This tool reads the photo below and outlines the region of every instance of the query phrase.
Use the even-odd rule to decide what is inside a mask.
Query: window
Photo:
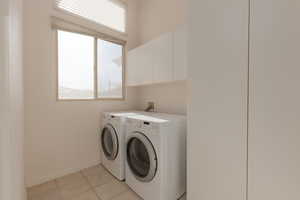
[[[123,76],[122,78],[123,70],[123,46],[116,44],[103,40],[98,39],[98,76],[98,97],[109,98],[109,97],[120,98],[122,97],[122,84]]]
[[[123,83],[124,71],[124,64],[123,60],[124,50],[124,45],[108,41],[95,37],[61,30],[57,30],[58,75],[58,99],[63,100],[72,100],[76,99],[80,100],[91,99],[123,99],[124,95]]]
[[[84,18],[106,26],[121,32],[126,32],[126,7],[122,1],[118,0],[55,0],[55,7]]]
[[[59,93],[59,99],[90,99],[94,98],[94,58],[93,52],[94,46],[94,42],[93,38],[88,36],[67,32],[62,31],[58,31],[58,57]]]

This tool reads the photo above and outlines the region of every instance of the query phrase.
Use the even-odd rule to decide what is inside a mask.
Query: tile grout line
[[[94,187],[88,180],[87,176],[85,176],[82,170],[80,172],[87,181],[89,185],[90,185],[92,189],[96,194],[96,196],[100,199],[98,200],[102,200],[98,194],[97,193]],[[130,188],[126,185],[129,188],[125,191],[123,191],[117,194],[110,198],[112,199],[109,200],[113,200],[113,199],[120,196],[124,193],[128,192]],[[113,179],[106,183],[102,184],[96,187],[99,187],[109,183],[113,180],[115,179],[117,181],[121,183],[119,184],[123,184],[126,182],[122,182],[118,180],[114,177],[113,178]],[[109,173],[105,168],[103,169],[108,173]],[[100,164],[102,167],[104,166]]]
[[[87,182],[91,189],[95,194],[98,199],[101,200],[102,200],[98,194],[97,193],[94,187],[89,181],[87,175],[86,177],[81,169],[80,172],[81,174]]]
[[[119,193],[114,196],[109,200],[111,200],[115,199],[115,198],[120,196],[125,193],[129,191],[128,188],[127,190]]]
[[[121,194],[125,193],[129,191],[129,187],[126,191],[123,191],[114,195],[108,200],[112,200],[117,197],[123,195]],[[113,178],[113,179],[106,183],[102,184],[96,187],[99,187],[107,184],[113,181],[113,180],[117,181],[121,184],[124,184],[125,182],[120,181],[114,177]],[[99,196],[100,200],[101,200],[101,199]],[[105,170],[107,171],[106,168]],[[128,187],[127,184],[126,186]],[[97,195],[98,197],[98,194]]]
[[[114,177],[103,165],[104,164],[100,163],[100,166],[103,167],[104,170],[113,176],[114,179],[120,182],[121,183],[126,184],[127,188],[128,187],[127,191],[124,191],[111,198],[110,200],[112,200],[117,197],[121,196],[122,194],[127,192],[130,191],[134,193],[136,195],[137,195],[126,183],[126,181],[120,181]],[[106,182],[105,184],[107,184]]]
[[[64,200],[62,193],[62,190],[57,181],[57,179],[55,179],[53,180],[56,186],[59,193],[60,197],[61,200]]]
[[[77,173],[81,175],[84,180],[86,180],[89,187],[89,189],[79,194],[80,195],[81,195],[87,192],[92,190],[93,191],[96,193],[93,189],[92,185],[90,183],[83,173],[82,174],[82,170],[78,171],[73,173],[77,174]],[[55,182],[56,186],[59,191],[60,195],[61,199],[60,197],[61,200],[65,200],[62,194],[62,190],[63,190],[59,185],[57,179],[61,178],[63,177],[59,177],[59,178],[52,180]],[[96,196],[99,200],[103,200],[99,197],[98,197],[97,193]],[[66,176],[73,174],[72,172],[71,174],[67,174]],[[70,198],[74,198],[76,197],[72,197]]]
[[[134,191],[125,183],[127,182],[121,182],[125,184],[126,184],[128,188],[127,191],[124,191],[119,194],[115,196],[111,199],[109,200],[113,200],[115,198],[120,196],[125,193],[130,192],[134,193],[134,195],[138,197],[138,198],[142,200],[142,198]],[[181,198],[180,196],[179,200]]]

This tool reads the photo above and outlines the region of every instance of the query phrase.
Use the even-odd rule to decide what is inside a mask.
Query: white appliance
[[[127,117],[126,149],[127,153],[126,166],[126,183],[139,195],[145,200],[175,200],[180,198],[186,191],[186,117],[177,115],[157,114],[151,113],[153,114],[130,116]]]
[[[103,119],[104,125],[100,135],[102,164],[110,173],[120,180],[125,180],[125,160],[126,156],[125,149],[125,128],[126,116],[135,115],[137,114],[136,110],[131,112],[105,112],[103,115]]]

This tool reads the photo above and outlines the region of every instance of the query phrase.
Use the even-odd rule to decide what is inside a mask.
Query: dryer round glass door
[[[101,135],[102,150],[103,150],[105,157],[109,160],[115,160],[117,156],[118,152],[119,145],[118,140],[117,134],[115,130],[112,125],[108,124],[103,128]]]
[[[127,162],[131,171],[137,180],[144,182],[149,182],[155,177],[157,169],[157,158],[155,150],[151,142],[145,135],[141,133],[136,132],[131,134],[127,141]]]

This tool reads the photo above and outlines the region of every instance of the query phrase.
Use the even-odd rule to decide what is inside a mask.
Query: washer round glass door
[[[101,139],[102,147],[104,154],[108,160],[115,160],[117,156],[119,147],[117,134],[115,130],[111,124],[107,124],[103,129],[101,135]]]
[[[131,171],[137,180],[144,182],[149,182],[155,177],[157,169],[157,158],[155,150],[150,140],[143,134],[138,132],[135,132],[131,134],[131,135],[127,140],[127,162]]]

